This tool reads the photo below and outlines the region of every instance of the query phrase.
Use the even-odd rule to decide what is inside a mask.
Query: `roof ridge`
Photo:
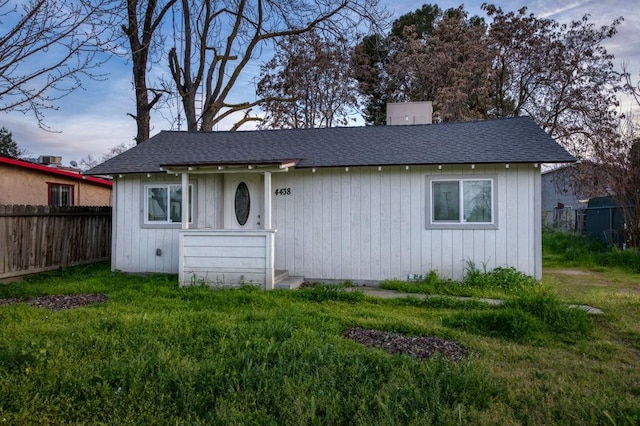
[[[371,125],[347,126],[324,127],[304,128],[279,128],[238,130],[235,131],[227,130],[195,131],[181,130],[162,130],[158,133],[165,133],[188,134],[196,135],[225,134],[232,133],[239,134],[253,132],[264,132],[295,131],[304,132],[338,130],[355,129],[378,129],[415,127],[436,126],[467,125],[471,123],[488,123],[502,121],[522,119],[531,119],[531,116],[521,115],[523,116],[505,117],[500,117],[462,121],[443,122],[424,124],[400,125],[395,126],[389,125]]]

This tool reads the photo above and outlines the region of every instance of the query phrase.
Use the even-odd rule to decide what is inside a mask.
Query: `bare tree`
[[[235,124],[234,129],[247,122],[258,118],[250,115],[250,109],[263,103],[265,99],[243,102],[230,102],[230,94],[247,65],[265,48],[269,48],[273,42],[288,36],[299,35],[321,27],[328,30],[343,31],[345,35],[357,29],[362,18],[377,13],[377,0],[305,0],[289,1],[267,0],[181,0],[183,42],[181,56],[175,47],[169,54],[169,64],[172,77],[182,102],[188,130],[210,130],[222,120],[237,112],[245,112],[244,117]],[[196,113],[196,103],[200,94],[200,113]]]
[[[87,170],[112,158],[130,149],[136,145],[134,144],[128,144],[122,143],[108,149],[107,151],[101,154],[99,158],[97,158],[90,154],[88,154],[79,161],[80,165],[83,170]]]
[[[150,117],[151,111],[161,99],[162,95],[168,93],[168,89],[150,87],[147,78],[147,71],[153,57],[161,56],[164,51],[162,48],[165,38],[162,33],[161,26],[166,16],[176,2],[176,0],[159,1],[155,0],[126,0],[126,10],[127,24],[120,26],[129,43],[129,50],[133,71],[133,82],[135,90],[136,108],[136,114],[128,114],[136,120],[137,128],[136,143],[140,143],[150,138]]]
[[[532,14],[526,15],[526,8],[507,13],[492,5],[483,5],[492,20],[490,28],[490,39],[497,54],[494,61],[495,81],[494,114],[500,116],[529,115],[548,133],[576,155],[582,158],[591,156],[596,145],[603,139],[615,137],[618,120],[616,110],[618,105],[617,94],[621,89],[620,73],[616,71],[613,62],[614,57],[604,49],[603,43],[615,35],[622,18],[614,20],[611,25],[596,28],[587,15],[566,25],[561,25],[551,20],[538,18]]]
[[[274,58],[261,68],[261,79],[258,84],[257,95],[266,101],[263,107],[267,115],[259,125],[263,128],[299,128],[332,127],[336,125],[347,125],[350,117],[356,110],[358,104],[356,97],[356,83],[349,73],[349,47],[343,38],[326,40],[315,31],[306,34],[288,37],[278,44]]]
[[[0,0],[0,15],[3,25],[0,35],[0,111],[16,111],[33,113],[41,128],[48,128],[44,122],[44,110],[56,108],[56,101],[81,87],[83,78],[99,79],[105,76],[99,71],[106,58],[100,54],[105,43],[109,44],[109,39],[112,11],[119,6],[115,0],[30,0],[23,2]]]
[[[598,143],[594,145],[593,156],[607,182],[607,192],[615,201],[622,213],[624,220],[624,238],[627,245],[633,247],[640,248],[640,125],[633,111],[619,118],[619,124],[616,134],[612,136],[607,134],[603,135],[598,139]],[[623,88],[624,92],[632,97],[636,109],[640,107],[640,80],[634,81],[624,64],[622,74],[624,83]]]

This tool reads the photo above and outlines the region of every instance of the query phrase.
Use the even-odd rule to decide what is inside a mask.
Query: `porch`
[[[273,164],[228,164],[176,166],[162,166],[167,173],[181,175],[181,228],[178,233],[179,239],[179,282],[180,286],[195,285],[207,285],[215,287],[232,287],[244,284],[256,285],[266,290],[277,288],[294,288],[302,284],[302,277],[288,277],[288,271],[275,271],[275,244],[276,230],[272,228],[271,176],[272,172],[287,172],[289,167],[295,164],[292,160]],[[217,224],[205,224],[206,227],[192,228],[190,221],[190,199],[197,203],[195,194],[189,194],[190,188],[189,181],[190,175],[215,174],[222,175],[224,183],[222,197],[216,201],[222,204],[223,220]]]

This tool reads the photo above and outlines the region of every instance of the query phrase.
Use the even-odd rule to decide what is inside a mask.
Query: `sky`
[[[41,130],[33,115],[18,112],[0,113],[0,127],[4,126],[10,130],[19,147],[27,151],[29,157],[37,157],[41,155],[57,155],[63,157],[63,164],[68,165],[70,161],[78,162],[89,154],[98,158],[111,147],[121,144],[132,144],[136,133],[135,122],[127,113],[135,112],[135,104],[130,65],[115,56],[104,66],[104,71],[110,73],[104,81],[85,81],[83,88],[57,102],[58,110],[45,112],[45,123],[50,127],[50,131]],[[640,11],[634,1],[624,0],[517,0],[492,2],[506,11],[516,10],[524,6],[538,17],[549,18],[563,24],[580,18],[585,14],[590,14],[590,21],[597,25],[608,25],[620,15],[625,19],[620,25],[618,34],[604,46],[615,55],[616,66],[620,67],[624,61],[636,79],[640,73]],[[255,98],[254,78],[260,73],[257,64],[246,69],[244,77],[235,88],[235,95],[238,101],[249,101]],[[405,0],[381,0],[394,18],[420,8],[424,2]],[[480,5],[487,0],[457,1],[442,1],[425,2],[435,4],[444,9],[464,4],[465,9],[472,15],[484,16]],[[152,118],[152,135],[171,128],[171,123],[156,113]],[[628,112],[633,104],[631,99],[622,99],[621,112]],[[219,125],[216,130],[228,130],[235,120],[228,120]],[[266,61],[270,60],[270,55],[260,59]],[[242,130],[250,130],[249,126],[243,126]],[[156,68],[155,73],[163,72],[160,68]]]

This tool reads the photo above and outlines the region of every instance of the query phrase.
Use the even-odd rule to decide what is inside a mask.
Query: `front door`
[[[263,229],[262,222],[263,213],[262,211],[263,199],[262,175],[255,173],[249,174],[231,173],[225,175],[224,194],[225,192],[224,215],[224,225],[225,229]]]

